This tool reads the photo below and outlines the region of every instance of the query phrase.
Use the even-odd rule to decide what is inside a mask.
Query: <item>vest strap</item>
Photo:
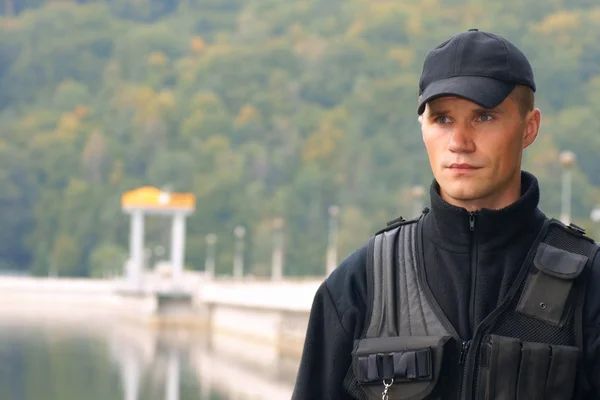
[[[367,268],[367,279],[372,290],[370,296],[371,304],[370,317],[366,326],[366,337],[413,336],[441,336],[449,334],[443,323],[439,318],[425,295],[425,288],[421,278],[418,250],[419,230],[421,219],[408,221],[376,234],[370,242],[371,261]]]

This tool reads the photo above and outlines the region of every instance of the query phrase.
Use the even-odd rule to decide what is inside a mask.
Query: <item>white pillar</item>
[[[236,240],[235,245],[235,249],[233,271],[233,276],[236,278],[242,278],[244,274],[244,238],[246,230],[243,226],[237,226],[234,230],[235,238]]]
[[[168,358],[167,375],[166,379],[167,379],[165,390],[165,400],[179,400],[180,367],[180,363],[179,356],[175,351],[171,351]]]
[[[279,218],[276,218],[273,223],[274,233],[274,245],[272,257],[272,280],[280,280],[283,275],[283,234],[282,230],[284,223],[283,219]]]
[[[131,259],[129,265],[128,275],[127,279],[129,283],[134,289],[139,290],[141,287],[141,283],[144,261],[144,214],[142,210],[133,210],[131,213],[130,236],[130,253]]]
[[[134,355],[125,351],[120,360],[122,377],[123,381],[124,400],[138,400],[139,394],[139,389],[141,377],[140,366]]]
[[[186,216],[183,212],[178,212],[173,215],[171,239],[171,257],[172,279],[173,286],[177,286],[180,284],[184,268],[185,240],[186,220]]]
[[[208,234],[206,237],[206,253],[205,270],[206,276],[210,279],[214,278],[215,274],[215,248],[217,241],[217,236],[214,234]]]
[[[329,274],[335,269],[337,265],[338,228],[338,224],[339,206],[330,206],[328,212],[329,210],[329,237],[327,251],[327,259],[326,263],[327,269],[327,274]]]

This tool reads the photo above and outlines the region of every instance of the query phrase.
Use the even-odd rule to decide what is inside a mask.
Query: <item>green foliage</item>
[[[217,272],[230,274],[233,255],[233,230],[238,224],[247,227],[246,270],[257,275],[268,275],[273,241],[272,219],[285,218],[285,274],[323,274],[330,204],[340,204],[340,249],[342,258],[364,243],[372,232],[399,214],[410,217],[414,207],[407,190],[415,184],[429,185],[431,176],[416,117],[416,93],[422,60],[427,51],[458,31],[474,27],[493,30],[516,42],[531,57],[538,83],[537,102],[544,114],[540,139],[525,153],[525,167],[539,176],[542,186],[542,206],[547,215],[558,216],[560,206],[558,152],[569,148],[579,157],[574,172],[574,218],[589,228],[588,215],[600,197],[600,126],[594,116],[600,105],[600,37],[596,28],[600,22],[600,9],[591,1],[568,2],[557,0],[540,7],[518,0],[489,4],[474,0],[437,1],[283,0],[176,0],[39,2],[4,1],[4,15],[18,14],[0,20],[0,220],[0,267],[45,274],[102,276],[120,270],[128,243],[128,220],[120,211],[119,195],[142,184],[193,192],[198,197],[198,209],[188,222],[187,265],[194,269],[204,269],[205,234],[218,233]],[[169,246],[170,223],[162,218],[148,218],[146,244]]]
[[[123,267],[127,260],[127,252],[121,246],[111,245],[102,245],[94,248],[90,255],[90,276],[97,278],[101,278],[122,275],[123,273]]]

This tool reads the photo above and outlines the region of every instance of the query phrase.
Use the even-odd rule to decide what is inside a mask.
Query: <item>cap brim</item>
[[[457,76],[436,81],[427,86],[422,95],[422,99],[418,109],[418,116],[423,113],[428,102],[441,97],[454,96],[466,99],[488,109],[496,107],[504,101],[516,85],[512,83],[508,83],[487,77],[475,76]]]

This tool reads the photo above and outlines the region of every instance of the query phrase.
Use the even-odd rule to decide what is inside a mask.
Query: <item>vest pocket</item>
[[[447,374],[442,372],[444,361],[452,357],[456,357],[455,351],[457,347],[455,340],[450,336],[400,336],[393,337],[369,338],[355,341],[354,349],[352,355],[352,366],[354,374],[359,384],[369,399],[381,399],[386,385],[390,386],[387,392],[389,400],[415,400],[438,399],[439,395],[442,377]]]
[[[561,400],[572,399],[575,385],[579,351],[576,347],[525,342],[515,338],[492,335],[487,335],[482,345],[480,357],[479,382],[477,389],[477,399],[494,400]]]
[[[563,327],[567,319],[569,299],[575,280],[580,276],[589,260],[586,256],[568,252],[551,246],[546,243],[541,243],[538,248],[534,260],[535,271],[528,276],[525,286],[517,307],[517,311],[529,317],[543,321],[552,326]]]

